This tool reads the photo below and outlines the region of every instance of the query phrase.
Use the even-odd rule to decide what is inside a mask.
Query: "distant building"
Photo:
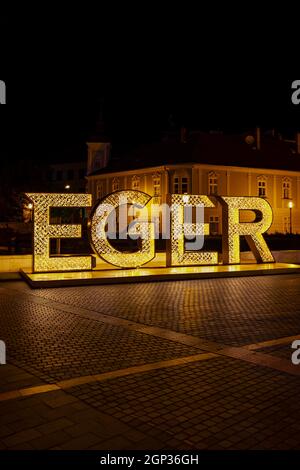
[[[87,189],[93,196],[93,203],[114,191],[128,189],[138,189],[151,195],[154,203],[165,203],[167,193],[180,193],[237,196],[258,196],[264,198],[271,204],[274,214],[274,219],[269,233],[288,233],[291,227],[290,218],[292,213],[292,231],[300,234],[300,134],[292,141],[286,141],[272,133],[262,136],[259,128],[254,133],[247,135],[225,135],[221,133],[206,133],[181,131],[180,136],[168,135],[162,142],[141,146],[128,152],[124,151],[111,154],[111,147],[109,142],[88,142],[88,162]],[[210,234],[218,234],[222,233],[221,206],[205,211],[206,222],[210,224]]]
[[[59,163],[49,165],[47,171],[47,185],[51,192],[67,192],[67,191],[76,193],[81,192],[86,192],[86,162],[85,161],[81,162]]]

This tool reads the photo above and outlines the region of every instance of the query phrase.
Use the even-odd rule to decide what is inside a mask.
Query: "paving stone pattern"
[[[124,318],[147,325],[156,326],[235,346],[264,341],[278,337],[291,336],[295,330],[300,332],[300,294],[299,275],[287,275],[285,276],[273,276],[244,278],[214,279],[188,281],[102,286],[89,286],[81,288],[45,289],[38,290],[34,293],[48,299],[86,308],[106,314]]]
[[[164,449],[300,449],[300,377],[285,369],[275,369],[274,360],[290,364],[292,351],[289,342],[272,346],[272,340],[300,335],[300,275],[286,275],[232,279],[225,279],[33,290],[22,282],[0,283],[0,339],[6,341],[8,365],[0,365],[0,449],[97,449],[101,450]],[[268,368],[261,363],[252,364],[244,354],[235,358],[218,355],[218,348],[202,350],[186,339],[196,339],[237,347],[271,341],[256,350],[273,357]],[[43,393],[38,389],[31,390],[32,396],[11,397],[14,392],[53,383],[57,390]],[[113,372],[117,373],[131,367],[125,377],[103,376],[89,378],[84,376]],[[139,331],[136,325],[164,328],[167,332],[162,339],[155,328]],[[60,381],[74,378],[74,385],[64,388]],[[187,335],[184,342],[174,331]],[[160,367],[154,370],[155,363],[161,362]]]

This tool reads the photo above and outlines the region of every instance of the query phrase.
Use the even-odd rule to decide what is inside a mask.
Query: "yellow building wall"
[[[112,184],[114,177],[119,178],[119,189],[132,189],[132,178],[135,174],[140,180],[140,189],[153,197],[153,175],[160,174],[160,186],[161,198],[155,202],[165,203],[170,186],[172,193],[174,186],[174,176],[189,177],[189,192],[195,194],[209,194],[209,173],[214,172],[218,178],[218,194],[232,196],[258,196],[258,179],[263,176],[266,181],[266,199],[272,207],[274,218],[269,233],[278,233],[290,232],[290,210],[288,206],[289,200],[283,198],[283,181],[287,176],[291,182],[291,199],[293,203],[292,214],[292,233],[300,233],[300,174],[295,172],[285,172],[278,170],[270,170],[230,167],[224,167],[204,165],[181,165],[177,166],[173,165],[168,170],[161,167],[150,169],[144,169],[117,174],[104,175],[88,178],[88,191],[93,194],[93,202],[96,202],[97,183],[102,180],[108,194],[112,191]],[[205,222],[208,223],[211,216],[219,218],[219,232],[222,228],[222,210],[220,204],[216,204],[216,209],[205,210]],[[254,220],[251,213],[242,214],[241,220],[246,221]]]

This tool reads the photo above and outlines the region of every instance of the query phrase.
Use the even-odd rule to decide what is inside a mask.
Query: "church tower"
[[[101,109],[96,125],[95,131],[87,143],[88,151],[87,172],[87,176],[98,170],[105,168],[108,164],[110,157],[111,148],[111,144],[105,133],[105,129],[103,115],[103,110]]]

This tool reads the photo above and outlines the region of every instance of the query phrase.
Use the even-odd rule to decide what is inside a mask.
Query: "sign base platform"
[[[89,271],[71,272],[34,273],[23,270],[20,271],[22,276],[32,288],[44,288],[74,286],[130,283],[164,281],[170,281],[217,278],[238,277],[284,274],[300,274],[300,265],[281,263],[260,264],[252,263],[246,263],[238,265],[199,266],[183,267],[144,267],[133,269],[101,269]]]

